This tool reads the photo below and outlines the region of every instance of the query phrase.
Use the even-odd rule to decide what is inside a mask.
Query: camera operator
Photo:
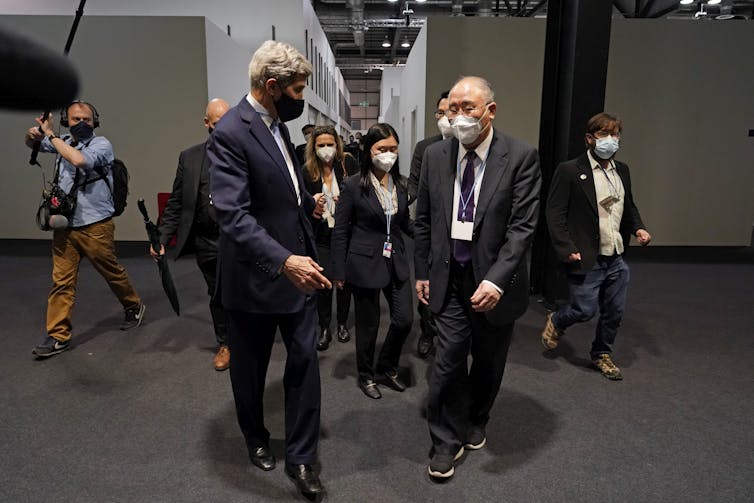
[[[35,119],[39,127],[29,128],[24,142],[31,148],[35,142],[40,142],[40,152],[55,153],[56,179],[61,189],[72,196],[76,203],[72,215],[67,215],[68,227],[53,229],[53,285],[48,297],[47,319],[46,323],[47,335],[43,341],[31,352],[39,358],[50,357],[68,349],[72,335],[71,313],[74,302],[79,265],[82,256],[88,258],[98,273],[102,275],[125,309],[125,319],[119,329],[124,330],[140,326],[145,308],[130,281],[127,273],[115,257],[112,186],[113,181],[110,168],[114,160],[112,145],[106,138],[94,135],[94,130],[99,124],[99,116],[94,106],[87,102],[75,101],[62,113],[61,125],[69,128],[70,134],[59,138],[53,131],[50,120]]]

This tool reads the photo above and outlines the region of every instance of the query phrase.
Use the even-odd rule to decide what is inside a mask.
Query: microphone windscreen
[[[65,107],[74,99],[78,90],[79,79],[76,71],[71,63],[60,53],[54,51],[26,37],[13,33],[3,26],[0,30],[0,66],[3,70],[3,77],[0,81],[0,108],[16,110],[47,110]]]
[[[68,219],[64,216],[59,214],[49,216],[49,226],[53,229],[63,229],[67,227],[69,223]]]

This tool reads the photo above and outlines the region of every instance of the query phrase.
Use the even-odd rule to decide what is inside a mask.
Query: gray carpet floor
[[[587,353],[595,322],[571,329],[558,351],[545,355],[538,339],[546,311],[535,301],[517,325],[502,389],[493,410],[486,448],[463,457],[451,481],[439,485],[428,480],[426,465],[430,445],[424,414],[429,363],[415,356],[416,330],[405,346],[401,365],[412,386],[403,394],[384,389],[382,400],[367,400],[355,385],[354,343],[336,343],[320,355],[323,396],[320,450],[321,476],[328,492],[320,499],[335,502],[590,502],[613,501],[660,502],[749,502],[754,490],[754,379],[754,264],[748,258],[735,264],[645,259],[634,261],[627,310],[614,356],[626,380],[610,383],[591,368]],[[122,260],[147,306],[144,325],[126,333],[117,330],[123,314],[118,303],[89,263],[82,264],[75,312],[73,349],[45,361],[34,361],[30,349],[42,340],[50,271],[49,244],[0,242],[2,318],[0,363],[0,502],[271,502],[303,500],[281,468],[264,473],[250,465],[236,420],[228,373],[212,370],[213,340],[203,280],[192,258],[171,263],[184,311],[175,317],[162,293],[153,261],[130,251]],[[283,455],[282,374],[286,350],[276,342],[268,377],[265,409],[274,452]]]

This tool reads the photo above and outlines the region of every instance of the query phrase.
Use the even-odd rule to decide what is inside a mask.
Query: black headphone
[[[60,123],[61,126],[67,128],[69,127],[68,114],[67,112],[70,107],[75,104],[80,104],[85,105],[89,107],[93,114],[93,128],[97,128],[100,124],[100,120],[98,112],[96,108],[90,103],[85,101],[79,100],[75,100],[66,106],[65,108],[61,110]]]

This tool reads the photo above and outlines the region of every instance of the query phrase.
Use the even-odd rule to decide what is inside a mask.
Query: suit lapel
[[[373,212],[380,217],[382,221],[386,223],[386,218],[381,204],[380,203],[375,189],[372,184],[370,179],[370,185],[365,195],[368,205]],[[360,188],[357,190],[361,190]]]
[[[505,170],[508,164],[508,148],[503,138],[493,128],[493,136],[488,153],[484,172],[475,211],[474,220],[474,229],[477,229],[483,219],[490,202],[503,176]]]
[[[453,217],[452,213],[454,202],[454,187],[457,168],[457,161],[459,146],[458,140],[454,138],[449,145],[444,146],[443,154],[447,155],[448,164],[444,168],[444,172],[441,172],[440,181],[441,199],[446,206],[445,211],[446,221],[450,235],[450,231]],[[442,165],[437,167],[443,169]]]
[[[239,105],[241,119],[248,123],[250,132],[260,144],[281,171],[284,179],[295,197],[295,189],[284,158],[272,133],[263,120],[261,116],[244,97]]]
[[[198,172],[196,169],[193,169],[191,175],[192,192],[198,199],[198,191],[203,170],[207,170],[208,173],[209,165],[209,160],[206,154],[206,142],[202,147],[199,152],[199,157],[198,162],[192,164],[198,168]]]
[[[596,196],[596,192],[593,175],[593,171],[587,155],[586,153],[578,158],[578,172],[579,170],[578,179],[579,177],[578,184],[584,192],[595,215],[599,215],[597,205]]]

